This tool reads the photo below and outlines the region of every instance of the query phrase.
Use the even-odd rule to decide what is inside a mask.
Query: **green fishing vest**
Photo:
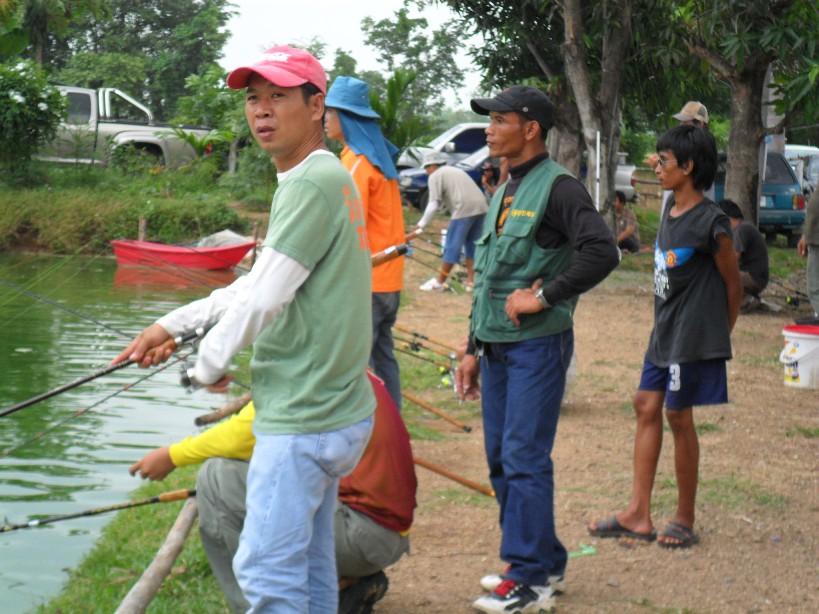
[[[481,238],[476,242],[475,270],[476,274],[471,321],[471,333],[479,340],[485,342],[516,342],[562,332],[571,328],[577,297],[560,302],[535,314],[525,314],[520,317],[521,325],[516,327],[505,313],[505,304],[508,295],[515,289],[530,288],[536,279],[542,279],[544,287],[548,286],[558,275],[568,268],[574,257],[574,248],[568,243],[557,249],[543,249],[536,244],[535,237],[546,210],[552,185],[557,176],[572,174],[549,158],[530,171],[523,180],[514,197],[511,210],[498,237],[495,228],[503,198],[502,190],[498,190],[492,200],[485,221]]]

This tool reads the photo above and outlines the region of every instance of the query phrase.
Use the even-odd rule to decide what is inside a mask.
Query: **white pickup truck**
[[[195,157],[194,149],[175,134],[169,124],[155,123],[152,111],[117,88],[90,89],[67,86],[57,87],[68,100],[66,121],[61,125],[53,142],[45,147],[39,158],[48,161],[76,163],[108,163],[113,152],[124,145],[131,145],[137,149],[155,157],[158,165],[175,167],[187,163]],[[179,126],[186,131],[202,137],[209,133],[208,129],[200,127]]]

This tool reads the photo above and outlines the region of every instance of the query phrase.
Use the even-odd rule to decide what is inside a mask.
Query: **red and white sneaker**
[[[548,577],[547,585],[533,585],[532,588],[539,592],[547,592],[551,595],[556,596],[563,594],[566,590],[565,577],[554,575]],[[508,574],[511,568],[511,565],[506,568],[503,574],[489,574],[482,577],[480,581],[480,585],[482,589],[488,592],[492,592],[503,580],[506,574]]]
[[[555,598],[550,594],[542,594],[529,585],[511,580],[503,580],[490,594],[479,598],[473,603],[472,607],[483,612],[507,614],[536,614],[553,612],[555,607]]]

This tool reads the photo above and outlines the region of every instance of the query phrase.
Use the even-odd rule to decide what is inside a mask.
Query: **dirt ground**
[[[654,544],[637,546],[589,537],[585,525],[621,509],[628,501],[631,482],[631,458],[635,426],[631,406],[652,321],[651,274],[615,272],[606,282],[581,299],[575,318],[577,373],[563,409],[554,454],[556,478],[556,518],[558,534],[570,551],[584,554],[569,560],[566,594],[558,598],[558,612],[818,612],[819,494],[817,463],[819,456],[819,391],[785,387],[778,357],[783,344],[782,327],[793,322],[794,311],[758,312],[741,316],[733,335],[735,357],[729,364],[730,404],[694,410],[700,430],[701,462],[696,528],[702,542],[691,550],[667,551]],[[418,468],[418,506],[411,534],[411,555],[389,569],[390,590],[374,611],[381,613],[422,614],[469,612],[471,602],[481,594],[478,580],[482,575],[501,571],[506,565],[498,559],[499,532],[495,501],[424,468]],[[433,272],[409,259],[405,279],[405,300],[398,323],[455,345],[465,337],[470,301],[468,293],[421,293],[416,288]],[[448,436],[442,441],[417,440],[413,444],[416,455],[481,484],[488,484],[478,403],[457,414],[475,429],[468,434],[440,420],[436,427]],[[673,514],[676,498],[670,434],[667,430],[653,500],[655,525],[661,531]],[[428,392],[433,400],[453,393],[442,390]]]

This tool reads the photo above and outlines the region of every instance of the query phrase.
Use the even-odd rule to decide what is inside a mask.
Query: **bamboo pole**
[[[441,475],[468,487],[481,493],[494,498],[495,494],[494,490],[488,488],[468,479],[453,473],[439,466],[414,456],[414,462],[418,465]]]
[[[466,423],[461,422],[439,409],[411,394],[404,391],[401,392],[402,396],[407,399],[425,409],[435,414],[468,433],[472,431],[472,427],[465,424]]]
[[[143,614],[158,591],[164,578],[170,573],[172,566],[180,552],[197,516],[197,506],[195,497],[186,501],[167,537],[154,559],[137,582],[131,589],[114,614]]]

